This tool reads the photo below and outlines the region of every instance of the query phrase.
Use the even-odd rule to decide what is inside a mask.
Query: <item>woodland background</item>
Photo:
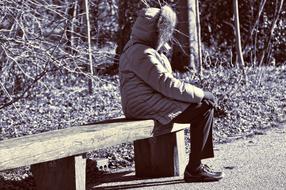
[[[119,81],[117,73],[118,59],[123,46],[128,38],[132,24],[136,18],[136,11],[148,5],[158,7],[168,2],[175,10],[178,1],[138,0],[131,1],[115,0],[0,0],[0,140],[52,130],[77,126],[123,115],[120,104]],[[286,88],[286,3],[282,0],[240,0],[238,4],[242,50],[244,61],[243,67],[239,66],[237,59],[236,40],[233,1],[217,0],[199,0],[203,76],[199,74],[192,75],[189,68],[179,64],[174,69],[174,75],[183,80],[197,85],[212,92],[217,96],[220,108],[216,114],[214,138],[217,143],[228,142],[236,139],[263,133],[264,129],[281,126],[286,120],[286,100],[285,96]],[[132,144],[127,143],[118,146],[90,153],[90,158],[99,157],[109,159],[109,168],[133,167],[134,154]],[[20,189],[26,187],[21,183],[15,182],[30,177],[29,168],[23,168],[17,170],[2,172],[0,176],[0,184],[6,184],[5,180],[11,180],[11,188]]]

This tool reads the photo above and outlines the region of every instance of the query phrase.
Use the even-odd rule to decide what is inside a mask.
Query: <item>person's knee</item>
[[[208,104],[201,103],[201,108],[200,106],[201,111],[200,112],[202,113],[202,117],[207,117],[205,116],[209,117],[213,117],[214,113],[214,108],[213,107],[208,105]]]
[[[213,112],[214,111],[214,107],[211,106],[203,102],[201,103],[200,104],[200,109],[203,110],[205,111],[203,112]]]

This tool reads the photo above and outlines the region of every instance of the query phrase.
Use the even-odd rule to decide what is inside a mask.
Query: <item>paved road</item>
[[[185,183],[182,179],[182,177],[177,177],[150,179],[136,179],[132,171],[127,171],[115,174],[109,176],[107,181],[93,185],[90,189],[162,189],[181,189],[200,190],[209,189],[222,190],[226,189],[247,190],[286,190],[286,127],[279,128],[276,128],[266,132],[264,135],[258,135],[252,138],[243,139],[227,144],[220,144],[215,147],[216,158],[206,161],[206,163],[217,169],[223,170],[225,174],[225,178],[218,182],[200,183]]]

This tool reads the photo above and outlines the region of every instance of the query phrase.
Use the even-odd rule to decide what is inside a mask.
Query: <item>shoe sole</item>
[[[185,182],[215,182],[220,180],[223,178],[197,178],[193,177],[195,178],[187,178],[189,179],[185,178],[184,177]]]

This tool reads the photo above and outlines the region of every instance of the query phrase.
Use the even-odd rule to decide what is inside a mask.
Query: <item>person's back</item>
[[[120,88],[122,105],[124,113],[127,118],[153,119],[162,125],[166,125],[173,122],[192,123],[191,134],[192,147],[189,164],[187,166],[185,172],[185,181],[212,181],[222,179],[222,172],[210,172],[209,168],[201,164],[201,159],[213,157],[212,132],[211,132],[213,121],[213,108],[215,105],[215,99],[213,95],[193,85],[185,83],[173,77],[170,63],[164,54],[159,53],[160,48],[170,40],[175,27],[176,19],[176,15],[170,7],[165,6],[160,9],[154,8],[145,9],[140,12],[132,30],[131,36],[120,57],[119,66]]]
[[[160,123],[165,124],[169,123],[172,119],[183,111],[189,106],[189,102],[195,103],[200,102],[203,97],[203,91],[196,87],[182,82],[176,79],[172,75],[172,71],[170,63],[164,54],[160,54],[156,49],[156,44],[158,44],[158,32],[156,29],[160,9],[150,8],[140,12],[135,24],[132,29],[131,38],[125,47],[120,58],[119,70],[120,78],[120,87],[122,100],[123,110],[127,117],[144,118],[151,118],[159,121]]]

